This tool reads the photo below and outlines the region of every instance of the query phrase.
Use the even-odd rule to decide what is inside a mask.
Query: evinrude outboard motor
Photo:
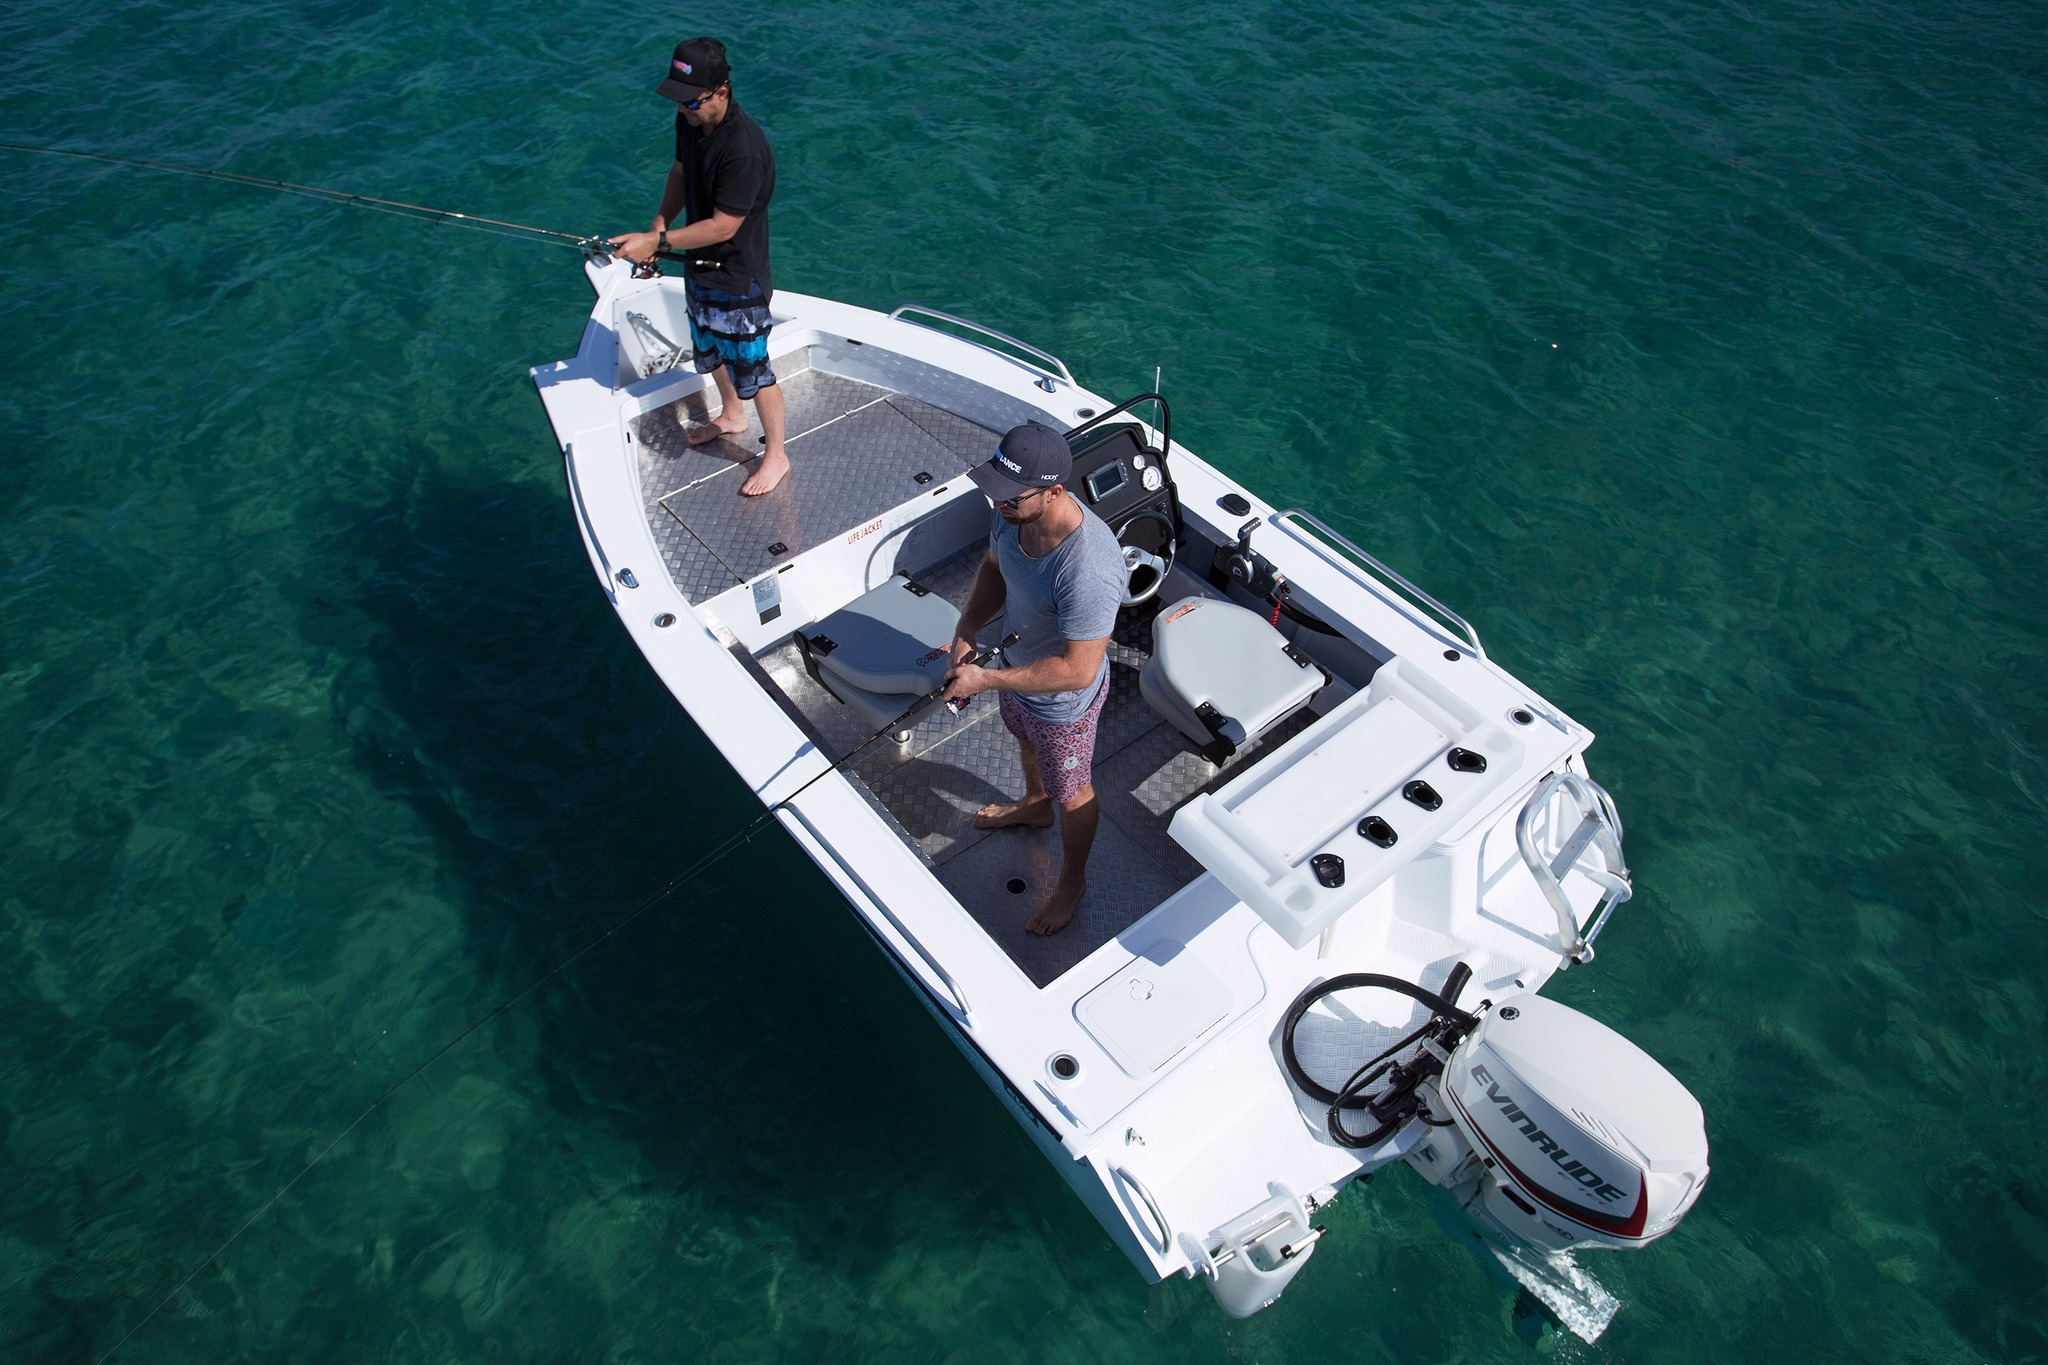
[[[1301,1090],[1329,1105],[1328,1132],[1341,1146],[1373,1148],[1418,1123],[1425,1135],[1405,1152],[1408,1164],[1432,1183],[1452,1191],[1507,1269],[1581,1337],[1595,1339],[1611,1319],[1616,1302],[1568,1259],[1575,1249],[1638,1249],[1670,1231],[1697,1200],[1709,1172],[1703,1113],[1696,1099],[1654,1059],[1606,1026],[1555,1001],[1525,992],[1470,1014],[1455,1004],[1471,974],[1462,962],[1453,969],[1440,995],[1390,977],[1343,975],[1313,987],[1294,1002],[1283,1026],[1281,1055]],[[1371,987],[1399,991],[1431,1009],[1429,1021],[1363,1066],[1336,1092],[1311,1079],[1294,1055],[1294,1029],[1314,1002],[1336,991]]]
[[[1452,1125],[1436,1129],[1407,1158],[1431,1182],[1465,1193],[1464,1205],[1499,1235],[1545,1251],[1640,1248],[1671,1230],[1699,1196],[1709,1172],[1702,1110],[1695,1098],[1655,1060],[1608,1027],[1560,1003],[1525,993],[1497,1004],[1459,1045],[1434,1088]]]

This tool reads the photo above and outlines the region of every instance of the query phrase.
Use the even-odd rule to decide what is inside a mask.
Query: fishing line
[[[131,157],[0,141],[0,150],[73,158],[229,181],[368,209],[431,223],[449,223],[496,235],[547,244],[571,246],[581,250],[610,250],[605,238],[558,231],[371,196],[220,170]]]
[[[135,1335],[262,1218],[353,1131],[398,1092],[486,1024],[501,1015],[582,958],[753,835],[782,809],[820,780],[847,765],[881,737],[898,730],[944,694],[944,683],[922,696],[895,719],[768,808],[550,969],[473,1021],[375,1099],[243,1223],[223,1243],[165,1295],[155,1306],[95,1362],[104,1365]],[[1019,637],[1013,633],[998,644],[976,653],[973,663],[985,665],[996,652],[1015,643]],[[957,716],[966,699],[957,704],[948,701],[947,709]]]

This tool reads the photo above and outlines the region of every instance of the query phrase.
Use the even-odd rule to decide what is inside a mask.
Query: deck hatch
[[[1163,940],[1147,948],[1077,1002],[1074,1011],[1082,1024],[1128,1074],[1141,1078],[1154,1073],[1231,1013],[1235,1002],[1228,987],[1179,941]]]

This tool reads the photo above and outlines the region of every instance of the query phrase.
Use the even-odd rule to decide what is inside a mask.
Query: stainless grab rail
[[[612,585],[613,572],[589,516],[576,471],[573,442],[564,446],[565,472],[573,503],[586,535],[603,568],[601,582],[608,599],[615,607],[619,601]]]
[[[819,847],[860,891],[870,906],[893,927],[898,935],[942,986],[963,1026],[972,1027],[971,1008],[964,993],[955,981],[888,907],[880,895],[853,869],[807,817],[794,806],[778,803],[780,809],[795,817]]]
[[[1281,510],[1270,518],[1269,525],[1289,531],[1297,541],[1312,549],[1316,548],[1313,543],[1281,524],[1288,519],[1297,519],[1306,523],[1336,545],[1362,561],[1414,599],[1438,614],[1442,622],[1453,623],[1464,635],[1474,655],[1484,660],[1486,654],[1475,628],[1464,618],[1376,557],[1315,517],[1300,508]],[[1355,580],[1358,576],[1354,568],[1337,561]]]
[[[1557,771],[1540,784],[1519,813],[1516,829],[1517,847],[1559,920],[1559,946],[1566,966],[1593,961],[1593,945],[1615,908],[1632,897],[1632,883],[1622,850],[1622,827],[1611,797],[1598,783],[1568,770]],[[1560,882],[1577,865],[1589,846],[1596,847],[1607,865],[1603,871],[1584,870],[1586,875],[1604,890],[1596,906],[1590,930],[1581,935],[1576,916]],[[1534,821],[1561,788],[1580,812],[1580,821],[1549,860],[1535,846]]]
[[[1121,1165],[1111,1165],[1110,1170],[1111,1177],[1126,1186],[1142,1203],[1159,1229],[1160,1239],[1154,1244],[1163,1256],[1172,1247],[1172,1234],[1170,1225],[1161,1212],[1153,1197],[1141,1181]]]
[[[913,313],[951,323],[1000,341],[1048,363],[1053,368],[1049,371],[1041,370],[1047,377],[1039,386],[1048,392],[1052,392],[1051,377],[1062,379],[1071,387],[1079,386],[1064,362],[1047,352],[992,328],[943,311],[915,304],[905,304],[890,313],[891,321],[901,320],[922,326],[926,325],[904,315]],[[1014,361],[1019,358],[1005,356]]]

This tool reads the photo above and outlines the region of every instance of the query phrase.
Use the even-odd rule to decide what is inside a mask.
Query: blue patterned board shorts
[[[760,388],[777,383],[768,358],[768,340],[772,321],[768,302],[754,283],[746,294],[735,294],[701,284],[694,278],[686,279],[686,296],[696,372],[708,373],[727,366],[739,397],[751,400]]]

